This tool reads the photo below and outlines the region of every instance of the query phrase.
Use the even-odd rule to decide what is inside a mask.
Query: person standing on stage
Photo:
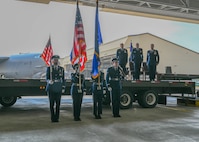
[[[135,75],[134,76],[134,80],[140,80],[140,72],[141,64],[143,61],[143,52],[142,48],[139,48],[139,43],[136,43],[136,48],[133,48],[133,50],[131,54],[131,58],[133,63],[134,63],[134,71]]]
[[[155,79],[156,71],[156,67],[159,63],[159,59],[160,61],[159,56],[158,50],[155,50],[154,48],[154,44],[151,44],[151,50],[148,50],[147,53],[147,64],[149,71],[149,75],[150,81],[154,81]]]
[[[119,62],[119,64],[123,70],[123,71],[125,74],[126,76],[127,72],[126,67],[128,60],[128,53],[127,49],[124,48],[124,44],[122,42],[120,45],[120,49],[118,49],[116,54],[116,58],[118,58]]]

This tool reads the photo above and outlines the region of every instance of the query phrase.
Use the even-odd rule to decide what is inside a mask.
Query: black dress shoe
[[[98,117],[99,116],[95,115],[95,119],[98,119]]]
[[[121,117],[122,116],[118,114],[117,117]]]
[[[53,122],[59,122],[59,120],[57,119]]]
[[[113,115],[113,117],[121,117],[119,114],[117,115]]]
[[[54,118],[55,119],[51,119],[51,121],[52,123],[57,122],[59,122],[59,120]]]
[[[102,116],[98,115],[98,119],[101,119],[101,117]]]
[[[79,119],[78,117],[78,121],[81,121],[80,117]]]
[[[74,118],[74,121],[78,121],[78,118]]]

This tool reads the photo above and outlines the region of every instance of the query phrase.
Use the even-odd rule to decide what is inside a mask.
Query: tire
[[[144,93],[145,94],[141,96],[141,98],[140,102],[142,107],[149,108],[153,108],[157,105],[158,101],[158,96],[156,92],[152,91],[147,91]]]
[[[130,92],[125,91],[124,93],[123,91],[120,97],[120,108],[123,109],[127,109],[131,107],[132,106],[132,102],[133,102],[132,96]]]
[[[0,104],[4,106],[5,107],[9,107],[15,104],[17,100],[17,97],[10,96],[8,97],[0,97]]]

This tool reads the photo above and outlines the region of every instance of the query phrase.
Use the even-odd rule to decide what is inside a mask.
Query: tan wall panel
[[[157,67],[157,72],[161,73],[165,73],[166,69],[167,66],[171,66],[172,70],[172,73],[181,74],[199,74],[199,67],[197,66],[199,59],[199,54],[186,48],[170,42],[168,41],[148,33],[144,33],[146,34],[134,35],[125,37],[108,43],[104,44],[100,46],[100,57],[108,56],[109,55],[116,54],[117,49],[121,48],[120,47],[120,43],[124,43],[125,48],[128,49],[128,53],[130,57],[129,47],[130,45],[131,40],[133,43],[133,47],[135,47],[136,43],[139,43],[141,48],[143,49],[144,62],[146,62],[147,50],[151,49],[150,48],[150,44],[153,43],[155,46],[155,50],[156,48],[159,52],[160,58],[160,62],[158,66]],[[88,60],[92,60],[93,56],[93,48],[87,50]],[[69,57],[68,57],[64,59],[63,63],[66,64],[70,64]]]
[[[133,36],[129,38],[136,42],[134,42],[134,47],[137,41],[138,42],[140,43],[140,47],[143,48],[144,61],[146,61],[147,51],[149,48],[150,50],[150,44],[153,43],[154,43],[155,47],[159,52],[160,58],[160,62],[157,68],[157,71],[161,73],[165,73],[166,67],[167,66],[171,66],[172,70],[173,73],[182,74],[199,74],[199,67],[197,67],[197,63],[199,59],[199,54],[195,52],[175,44],[165,40],[157,37],[150,34],[145,34],[138,36]]]

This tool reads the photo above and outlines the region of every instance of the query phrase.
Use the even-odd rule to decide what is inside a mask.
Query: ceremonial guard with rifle
[[[60,106],[62,92],[66,91],[65,90],[64,72],[64,68],[60,66],[59,65],[59,58],[61,58],[57,55],[53,55],[51,59],[51,63],[50,67],[47,67],[46,76],[47,83],[46,90],[49,97],[50,106],[51,118],[51,122],[59,122]],[[56,103],[56,107],[55,105]]]
[[[113,117],[121,117],[119,112],[120,106],[120,99],[122,87],[121,84],[121,80],[122,76],[121,73],[121,69],[120,69],[118,64],[118,60],[117,58],[113,58],[112,60],[113,66],[108,68],[107,71],[106,80],[106,84],[108,88],[108,89],[110,92],[112,105],[112,109]]]

